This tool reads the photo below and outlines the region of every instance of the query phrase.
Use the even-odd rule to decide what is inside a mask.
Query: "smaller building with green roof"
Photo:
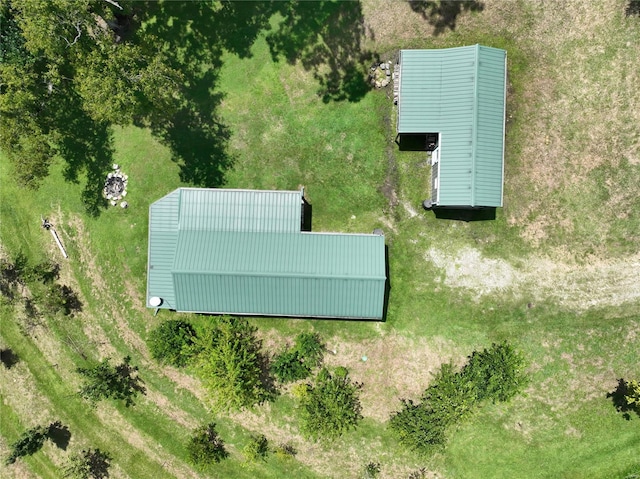
[[[399,58],[397,140],[400,145],[409,138],[422,140],[422,149],[431,152],[432,174],[431,205],[443,207],[502,207],[503,201],[505,114],[506,98],[506,51],[491,47],[475,45],[447,49],[401,50]]]
[[[314,233],[302,231],[305,203],[302,191],[269,191],[180,188],[150,205],[147,298],[147,307],[202,313],[317,318],[383,319],[387,280],[384,236],[375,234]]]

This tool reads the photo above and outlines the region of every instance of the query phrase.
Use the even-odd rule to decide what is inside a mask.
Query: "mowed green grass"
[[[358,102],[323,103],[316,93],[318,86],[311,73],[298,66],[272,62],[265,41],[254,44],[252,58],[226,57],[218,87],[225,95],[220,114],[232,132],[229,149],[236,160],[225,185],[234,188],[297,189],[302,185],[312,206],[314,231],[370,232],[374,227],[384,228],[389,248],[391,295],[386,323],[254,319],[262,334],[278,336],[282,342],[307,329],[345,344],[381,340],[391,334],[427,342],[447,341],[451,352],[441,359],[459,361],[475,349],[506,338],[522,350],[531,364],[532,381],[525,394],[506,405],[489,405],[451,433],[448,450],[427,459],[403,451],[383,422],[367,417],[359,428],[332,444],[320,446],[299,440],[294,402],[285,395],[274,403],[239,416],[212,416],[196,395],[199,386],[188,375],[158,366],[149,358],[144,343],[147,332],[172,314],[163,311],[156,317],[144,309],[148,205],[182,183],[168,151],[144,129],[128,128],[114,130],[115,158],[129,178],[129,209],[110,208],[98,218],[86,217],[80,199],[82,186],[63,182],[59,163],[37,193],[23,192],[12,184],[7,161],[0,162],[0,236],[4,250],[13,255],[21,249],[34,262],[48,254],[61,260],[49,234],[39,227],[40,215],[60,218],[57,225],[70,256],[61,281],[72,281],[82,294],[83,312],[73,319],[44,317],[42,327],[25,329],[21,313],[6,307],[0,310],[0,346],[12,348],[22,360],[11,370],[2,369],[2,454],[24,428],[59,419],[70,428],[72,438],[67,452],[49,446],[24,462],[36,477],[58,477],[57,467],[69,452],[85,447],[100,447],[114,455],[112,477],[198,477],[186,462],[184,445],[192,426],[214,420],[233,457],[210,470],[209,477],[354,477],[368,461],[380,461],[384,478],[407,477],[409,472],[423,466],[445,477],[623,477],[637,471],[640,445],[639,417],[625,422],[606,397],[618,378],[638,375],[638,305],[575,314],[545,302],[528,309],[527,299],[497,294],[477,300],[472,293],[433,282],[440,273],[424,256],[426,249],[475,247],[490,257],[525,258],[539,250],[521,238],[522,227],[510,225],[506,213],[500,209],[494,222],[463,223],[440,220],[420,210],[420,201],[427,196],[428,170],[421,155],[397,152],[393,143],[393,108],[386,92],[371,92]],[[85,364],[82,354],[91,359],[131,355],[150,393],[130,409],[107,403],[92,411],[74,395],[79,382],[74,369]],[[265,433],[271,442],[294,441],[300,458],[285,462],[273,457],[263,464],[244,466],[241,451],[252,433]],[[457,33],[439,37],[437,45],[490,40],[487,34],[462,24]],[[526,48],[510,53],[525,70],[513,72],[517,86],[524,84],[533,72]],[[516,165],[524,133],[520,131],[509,145],[509,161]],[[582,247],[583,234],[561,236],[568,246]],[[634,251],[634,239],[620,236],[623,251]],[[400,404],[395,394],[380,390],[380,400]],[[505,38],[511,50],[521,47],[516,38]],[[0,470],[10,477],[24,465]],[[532,191],[523,190],[516,201],[523,202]],[[418,40],[412,46],[428,46]]]

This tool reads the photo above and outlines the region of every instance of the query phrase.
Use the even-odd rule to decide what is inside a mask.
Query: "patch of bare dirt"
[[[585,265],[563,263],[540,257],[527,258],[522,267],[515,267],[503,259],[485,258],[478,250],[466,247],[454,254],[446,253],[434,248],[429,249],[425,254],[425,259],[441,270],[444,282],[448,286],[469,291],[477,298],[490,293],[512,293],[519,297],[538,301],[548,299],[567,309],[579,311],[600,307],[613,306],[640,301],[640,253],[622,260],[613,260],[607,261],[595,260]]]
[[[453,359],[460,359],[454,354],[455,349],[451,343],[439,337],[417,340],[405,337],[396,333],[392,333],[376,339],[356,342],[348,342],[334,336],[327,341],[328,351],[325,357],[325,364],[330,367],[342,366],[347,367],[353,380],[363,384],[360,396],[363,408],[362,415],[383,422],[387,421],[392,413],[399,409],[401,398],[418,398],[431,381],[433,375],[443,362]]]

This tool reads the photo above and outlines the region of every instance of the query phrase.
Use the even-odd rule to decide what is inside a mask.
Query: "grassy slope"
[[[293,467],[299,467],[296,477],[315,477],[314,470],[338,477],[343,470],[351,475],[368,460],[380,460],[385,477],[401,477],[421,464],[452,477],[619,477],[632,471],[638,460],[631,453],[639,444],[637,421],[622,421],[604,395],[613,380],[636,373],[638,320],[631,307],[576,315],[543,303],[530,310],[525,301],[503,296],[472,302],[468,294],[432,282],[437,268],[423,260],[424,251],[435,244],[455,248],[471,245],[488,255],[512,258],[536,251],[537,246],[521,234],[527,227],[509,223],[507,218],[526,207],[527,196],[506,190],[511,203],[494,221],[464,224],[435,220],[429,213],[412,216],[403,201],[417,210],[428,174],[419,155],[391,152],[396,168],[388,170],[392,134],[388,120],[393,114],[385,92],[373,92],[357,103],[321,103],[311,74],[296,66],[270,63],[265,43],[257,43],[251,59],[226,58],[220,89],[226,92],[223,115],[233,132],[231,149],[238,159],[228,178],[229,187],[294,189],[303,184],[314,209],[314,230],[367,231],[382,226],[389,238],[392,296],[387,324],[379,325],[337,322],[311,322],[270,319],[258,323],[265,333],[287,337],[312,328],[324,335],[353,343],[395,333],[432,342],[441,337],[455,344],[446,356],[457,360],[475,348],[506,337],[520,346],[533,363],[533,380],[527,395],[506,406],[489,406],[453,433],[447,453],[424,460],[401,452],[382,423],[372,419],[327,449],[300,442],[300,457],[308,466],[281,463],[274,458],[254,468],[242,467],[240,452],[250,431],[265,432],[270,439],[284,440],[297,435],[291,400],[282,397],[269,409],[246,414],[240,423],[229,418],[215,418],[234,456],[215,470],[220,477],[291,477]],[[63,212],[58,225],[72,260],[63,272],[82,292],[85,310],[77,319],[47,322],[48,326],[26,335],[10,309],[1,310],[1,346],[11,346],[22,360],[12,371],[2,370],[2,385],[23,378],[34,385],[22,399],[7,386],[2,391],[2,450],[23,428],[60,418],[72,431],[71,451],[82,446],[100,447],[114,454],[113,477],[190,476],[182,445],[190,427],[210,418],[187,376],[156,367],[139,340],[160,320],[141,308],[146,262],[146,216],[148,203],[181,184],[167,151],[144,131],[130,128],[116,131],[117,160],[130,178],[129,210],[107,210],[98,220],[83,216],[79,186],[64,183],[57,169],[38,193],[25,195],[11,185],[5,162],[0,163],[2,224],[0,231],[3,247],[11,253],[21,249],[35,261],[45,252],[56,255],[49,236],[38,227],[39,216]],[[72,369],[84,363],[79,352],[91,357],[132,355],[151,393],[132,409],[109,406],[91,412],[71,396],[76,386]],[[532,191],[533,183],[527,179],[519,153],[526,136],[526,121],[516,118],[510,133],[511,169],[522,191]],[[438,37],[436,44],[484,41],[482,13],[470,18],[455,34]],[[54,467],[66,454],[50,447],[25,462],[38,477],[55,477]],[[613,229],[611,254],[637,249],[624,228],[634,228],[633,220]],[[586,235],[549,231],[552,238],[580,250]],[[613,167],[601,166],[621,188],[638,175],[630,165],[618,177]],[[395,204],[381,193],[385,178],[390,179],[399,200]],[[573,194],[571,202],[560,202],[562,214],[586,207]],[[28,415],[24,402],[29,397],[38,413]],[[522,42],[516,34],[506,32],[504,42]],[[398,401],[396,396],[380,393],[382,400]],[[583,214],[584,229],[595,220]],[[43,334],[53,337],[53,345],[43,340]],[[161,465],[169,463],[169,472],[161,472]]]

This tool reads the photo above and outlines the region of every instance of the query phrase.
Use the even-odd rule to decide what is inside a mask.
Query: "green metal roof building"
[[[147,306],[190,312],[244,315],[341,318],[382,320],[386,288],[386,266],[384,236],[371,234],[312,233],[301,231],[304,202],[302,191],[266,191],[180,188],[150,205],[147,298]]]
[[[502,207],[503,201],[504,151],[506,89],[506,50],[477,45],[454,48],[426,50],[401,50],[400,55],[397,132],[399,136],[425,134],[425,149],[432,151],[432,203],[436,206],[469,207]]]

